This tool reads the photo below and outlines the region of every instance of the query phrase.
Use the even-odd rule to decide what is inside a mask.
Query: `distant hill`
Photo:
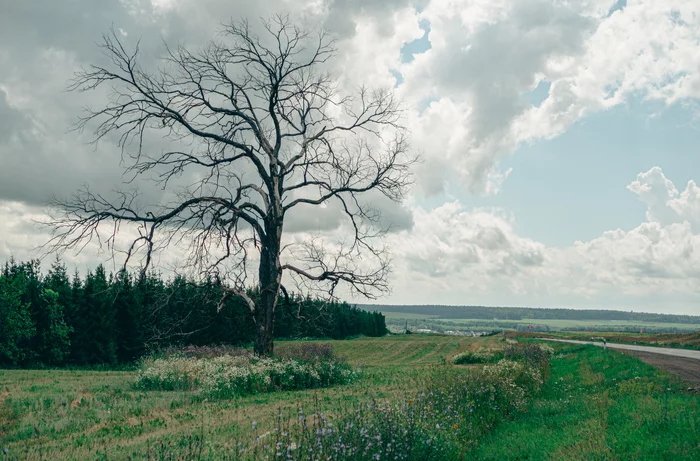
[[[700,316],[632,312],[608,310],[587,310],[552,308],[468,306],[427,305],[392,305],[356,304],[360,308],[368,311],[391,312],[432,316],[439,319],[474,319],[524,321],[542,319],[603,321],[619,321],[642,322],[695,324],[700,324]]]

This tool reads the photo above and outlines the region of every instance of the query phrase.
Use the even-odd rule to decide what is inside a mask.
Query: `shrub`
[[[309,343],[301,343],[285,345],[284,347],[278,348],[275,354],[278,358],[285,359],[292,359],[307,362],[316,362],[320,361],[331,362],[337,362],[343,360],[336,355],[330,343],[319,343],[311,342]]]
[[[536,394],[540,391],[544,381],[539,369],[528,365],[524,363],[503,359],[496,364],[484,367],[483,372],[485,377],[497,386],[502,395],[501,400],[508,408],[509,412],[523,410],[527,403],[529,397]]]
[[[493,352],[480,350],[475,352],[463,352],[456,355],[452,358],[452,362],[457,365],[464,364],[472,364],[491,363],[496,361],[502,358],[502,354],[497,352]]]
[[[355,373],[349,365],[339,361],[318,359],[313,361],[303,361],[295,359],[265,358],[253,356],[250,352],[237,350],[221,355],[216,355],[217,351],[187,348],[179,353],[172,352],[159,358],[149,358],[142,361],[135,386],[145,390],[173,390],[196,391],[209,395],[223,398],[276,391],[317,388],[346,383],[355,378]]]
[[[543,380],[548,380],[550,372],[549,362],[555,351],[549,345],[528,343],[507,344],[504,350],[504,358],[517,361],[522,361],[531,367],[540,371]]]
[[[162,350],[160,354],[163,358],[176,357],[201,358],[212,358],[224,356],[245,356],[249,357],[253,355],[251,351],[242,348],[238,348],[230,345],[196,346],[189,345],[183,349],[174,347],[168,347]]]

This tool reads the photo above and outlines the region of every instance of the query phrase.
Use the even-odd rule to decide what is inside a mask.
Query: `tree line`
[[[39,261],[20,262],[11,260],[0,270],[0,366],[77,366],[103,364],[112,365],[129,363],[148,353],[161,348],[226,344],[245,346],[251,343],[255,336],[254,319],[247,303],[240,297],[229,297],[220,305],[224,288],[214,280],[199,284],[180,276],[166,278],[153,271],[143,275],[135,275],[127,271],[108,273],[102,264],[82,277],[76,272],[70,276],[65,265],[57,260],[46,273],[42,273]],[[276,338],[296,338],[307,337],[341,339],[357,335],[380,336],[387,333],[384,315],[378,312],[368,312],[343,302],[331,302],[290,293],[281,297],[276,311],[274,333]],[[260,296],[258,290],[249,290],[247,295],[254,299]]]

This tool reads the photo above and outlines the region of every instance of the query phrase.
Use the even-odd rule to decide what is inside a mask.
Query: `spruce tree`
[[[31,359],[30,341],[36,335],[31,314],[31,306],[22,299],[26,289],[27,280],[23,275],[11,270],[14,265],[14,261],[10,261],[12,265],[6,264],[0,276],[0,365],[22,365]]]

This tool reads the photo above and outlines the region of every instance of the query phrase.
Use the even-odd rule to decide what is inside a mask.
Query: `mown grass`
[[[191,392],[169,391],[142,391],[134,388],[135,371],[0,370],[0,449],[9,448],[8,459],[122,459],[142,452],[158,440],[179,440],[194,433],[202,433],[211,444],[224,446],[250,433],[253,419],[261,426],[274,422],[281,408],[311,407],[317,404],[324,410],[374,398],[391,398],[414,389],[416,380],[424,378],[431,366],[442,364],[457,352],[497,346],[499,338],[464,338],[437,336],[410,335],[381,338],[364,338],[332,342],[336,352],[347,357],[349,363],[361,369],[361,378],[352,384],[324,389],[273,393],[226,400],[207,400]],[[297,342],[278,342],[277,348],[283,349]]]
[[[589,346],[559,346],[561,352],[551,362],[551,378],[528,412],[499,426],[472,455],[475,460],[700,460],[700,409],[698,396],[683,392],[687,387],[672,375],[655,369],[630,356]]]

